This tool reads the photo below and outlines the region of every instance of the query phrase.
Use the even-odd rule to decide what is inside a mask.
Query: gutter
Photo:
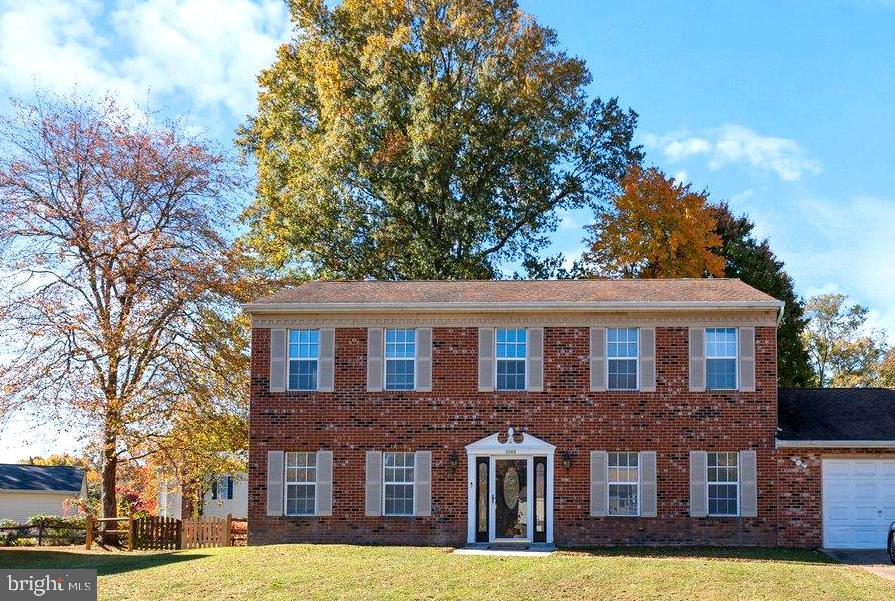
[[[545,311],[568,313],[591,312],[630,311],[635,312],[661,310],[711,311],[778,310],[778,322],[782,317],[783,301],[730,301],[721,303],[699,302],[649,302],[615,301],[594,303],[556,302],[527,302],[513,303],[491,302],[441,302],[433,303],[425,302],[403,303],[247,303],[240,305],[244,312],[253,314],[304,313],[336,313],[371,312],[400,313],[412,311],[449,312],[457,313],[480,312],[522,312]]]
[[[775,448],[842,448],[846,449],[857,448],[895,448],[895,440],[790,440],[783,440],[775,439]]]

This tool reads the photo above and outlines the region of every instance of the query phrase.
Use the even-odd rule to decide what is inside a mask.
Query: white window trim
[[[704,366],[703,371],[705,375],[706,391],[734,391],[739,390],[739,328],[733,327],[712,327],[710,328],[705,328],[703,332],[703,358]],[[731,388],[714,388],[708,386],[707,364],[709,359],[734,359],[734,386]],[[709,357],[707,350],[707,334],[708,330],[727,330],[732,328],[735,338],[734,343],[735,351],[734,356],[717,356]]]
[[[606,514],[608,517],[629,518],[640,517],[641,511],[641,452],[637,450],[637,482],[624,482],[612,481],[608,476],[609,470],[612,469],[609,459],[612,453],[636,453],[633,451],[607,451],[607,469],[606,492]],[[612,484],[619,485],[636,485],[636,513],[632,514],[615,514],[611,513],[610,496],[610,488]]]
[[[706,455],[706,474],[705,478],[706,484],[706,515],[709,517],[739,517],[741,509],[740,492],[740,477],[741,475],[739,463],[739,452],[715,451],[709,451]],[[732,454],[736,457],[736,482],[720,482],[718,481],[710,482],[708,476],[708,471],[710,467],[708,457],[712,454],[721,454],[719,453]],[[736,505],[737,511],[734,513],[712,513],[709,511],[710,505],[710,484],[721,485],[735,485],[736,493]]]
[[[295,328],[287,330],[286,359],[286,391],[310,392],[319,391],[320,381],[319,375],[320,357],[320,338],[319,329],[315,328]],[[315,331],[318,333],[317,347],[317,356],[313,358],[290,358],[291,334],[294,331],[298,332],[305,331]],[[292,361],[313,361],[316,366],[316,375],[315,379],[317,386],[314,388],[294,388],[290,387],[290,379]]]
[[[416,457],[414,452],[398,451],[384,451],[382,455],[382,472],[381,476],[382,484],[381,515],[384,517],[413,517],[415,514],[413,508],[417,505],[415,504],[417,467],[415,462]],[[413,474],[413,480],[410,482],[397,482],[387,483],[385,477],[386,462],[384,457],[389,453],[393,454],[400,453],[408,454],[414,457]],[[386,496],[387,484],[398,485],[405,485],[410,484],[412,490],[411,513],[386,513],[385,509],[386,505]]]
[[[606,359],[605,357],[606,383],[606,390],[620,392],[639,391],[641,386],[641,368],[640,364],[641,344],[640,327],[607,327],[605,330],[605,337],[604,344]],[[610,329],[620,330],[631,329],[636,329],[637,333],[637,356],[634,358],[636,366],[636,388],[611,388],[609,384],[610,379],[609,366],[610,360],[608,343],[609,345],[608,334]],[[630,360],[630,358],[626,358],[622,360]]]
[[[316,503],[317,483],[318,476],[316,465],[316,452],[306,451],[288,451],[284,453],[283,462],[283,516],[294,517],[311,517],[316,515],[317,509]],[[314,472],[315,478],[313,483],[314,497],[315,502],[314,507],[315,511],[312,513],[288,513],[288,491],[290,485],[309,485],[312,483],[304,482],[290,482],[287,477],[288,471],[288,455],[292,453],[306,453],[312,455],[314,459]]]
[[[383,391],[404,392],[416,391],[417,387],[417,360],[419,349],[416,333],[413,328],[385,328],[383,331],[383,363],[382,386]],[[414,356],[412,358],[387,358],[387,335],[388,331],[395,331],[402,330],[414,331]],[[413,380],[413,387],[408,389],[406,388],[388,388],[387,369],[388,361],[405,361],[412,360],[413,364],[412,374]]]
[[[494,374],[493,387],[495,392],[507,392],[511,393],[518,392],[524,392],[528,389],[529,381],[529,367],[528,350],[529,340],[527,328],[523,327],[508,327],[504,328],[495,328],[494,335],[494,346],[493,350],[494,362]],[[505,389],[501,389],[497,387],[498,375],[498,361],[519,361],[520,359],[516,358],[499,358],[497,354],[497,330],[505,330],[522,330],[526,332],[525,337],[525,357],[521,359],[524,363],[524,380],[522,388]]]

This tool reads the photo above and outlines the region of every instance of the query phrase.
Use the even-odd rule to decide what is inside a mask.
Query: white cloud
[[[783,181],[795,181],[806,175],[817,175],[820,171],[820,163],[806,157],[800,145],[792,139],[761,135],[743,125],[726,124],[696,135],[681,131],[661,136],[650,134],[641,137],[646,148],[660,151],[668,161],[674,162],[698,156],[705,156],[711,169],[716,170],[732,164],[747,164],[756,168],[774,171]]]
[[[148,92],[156,101],[174,98],[180,105],[217,108],[221,106],[240,118],[252,110],[257,90],[255,76],[273,61],[277,45],[288,37],[290,25],[284,2],[277,0],[121,0],[104,4],[95,0],[43,0],[39,2],[0,2],[0,81],[19,96],[36,86],[64,94],[75,86],[90,92],[112,92],[125,102],[138,105]]]
[[[763,223],[770,236],[772,247],[785,262],[802,294],[806,296],[829,292],[840,292],[849,295],[853,302],[867,305],[871,310],[871,325],[887,329],[891,340],[895,342],[895,298],[892,294],[895,280],[895,238],[891,231],[891,224],[895,222],[895,200],[859,196],[851,199],[832,201],[827,199],[807,198],[780,204]]]

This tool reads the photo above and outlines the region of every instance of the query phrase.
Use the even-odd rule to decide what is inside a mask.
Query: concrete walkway
[[[888,553],[884,550],[823,550],[833,558],[845,564],[855,566],[882,577],[895,581],[895,564],[891,563]]]
[[[462,548],[458,548],[453,551],[454,554],[463,555],[468,555],[514,557],[545,557],[550,555],[556,548],[552,545],[537,543],[531,543],[524,545],[517,545],[507,544],[503,545],[483,544],[472,544]]]

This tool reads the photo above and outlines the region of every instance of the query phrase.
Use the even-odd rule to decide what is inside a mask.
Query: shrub
[[[10,546],[15,545],[22,531],[25,528],[17,530],[0,530],[0,546]],[[20,524],[14,520],[6,519],[0,519],[0,528],[10,528],[20,526]]]

